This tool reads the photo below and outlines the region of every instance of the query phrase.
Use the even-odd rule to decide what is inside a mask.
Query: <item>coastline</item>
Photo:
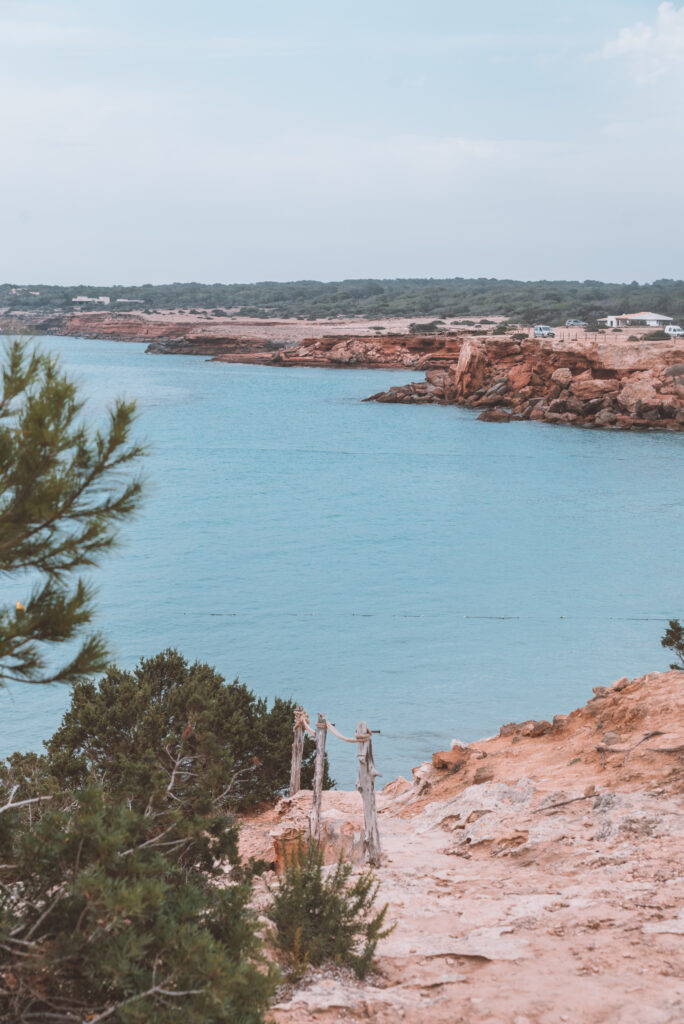
[[[684,431],[684,340],[649,340],[645,331],[632,334],[622,330],[590,335],[570,330],[553,339],[537,339],[522,332],[512,336],[493,334],[500,317],[476,325],[433,333],[418,332],[407,320],[259,320],[243,317],[217,318],[205,313],[97,313],[41,314],[33,313],[0,314],[0,328],[5,331],[145,343],[150,354],[200,355],[212,361],[320,368],[408,369],[424,373],[424,379],[369,396],[366,400],[390,403],[460,405],[481,410],[479,418],[493,423],[523,420],[613,430]]]

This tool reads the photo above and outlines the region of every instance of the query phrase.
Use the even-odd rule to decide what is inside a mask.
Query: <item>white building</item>
[[[670,317],[649,312],[640,312],[642,313],[613,315],[602,318],[597,322],[605,323],[607,327],[629,327],[648,326],[658,328],[662,328],[673,319]]]
[[[108,296],[89,297],[85,296],[79,296],[72,298],[72,302],[77,303],[98,303],[104,305],[110,305],[110,297]]]

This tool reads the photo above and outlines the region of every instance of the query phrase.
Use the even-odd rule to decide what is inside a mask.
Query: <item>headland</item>
[[[300,318],[276,320],[237,316],[217,319],[207,311],[146,313],[140,312],[80,312],[58,313],[26,312],[0,315],[0,329],[27,333],[72,336],[144,343],[151,354],[199,355],[217,361],[304,367],[410,369],[421,375],[415,382],[373,395],[367,400],[392,403],[461,405],[480,410],[480,419],[496,422],[527,420],[613,430],[630,429],[684,431],[684,339],[650,337],[647,330],[621,328],[591,334],[575,328],[557,331],[555,338],[536,338],[531,330],[503,330],[503,317],[452,323],[448,329],[430,330],[430,322],[409,321],[405,318],[305,320]]]

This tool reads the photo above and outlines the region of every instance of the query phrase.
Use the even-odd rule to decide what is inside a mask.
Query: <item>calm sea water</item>
[[[43,339],[81,380],[94,417],[120,392],[140,400],[139,433],[151,442],[148,497],[142,514],[124,529],[123,545],[98,574],[100,620],[122,665],[170,646],[215,665],[228,679],[237,676],[262,696],[295,696],[313,715],[322,710],[348,736],[361,718],[382,732],[374,744],[377,765],[387,781],[458,738],[470,740],[493,733],[502,722],[567,712],[591,696],[591,686],[667,666],[668,656],[658,643],[668,616],[684,615],[682,479],[684,436],[583,431],[530,423],[503,425],[476,422],[475,413],[451,407],[362,404],[361,398],[416,375],[385,371],[288,369],[207,363],[202,358],[146,355],[142,346],[80,339]],[[16,686],[0,694],[3,727],[0,753],[36,748],[56,727],[69,698],[65,688]],[[330,737],[333,772],[341,786],[354,782],[355,750]]]

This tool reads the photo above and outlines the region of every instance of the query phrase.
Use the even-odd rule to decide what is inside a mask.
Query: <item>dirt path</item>
[[[393,783],[379,798],[384,861],[377,874],[395,931],[380,945],[377,974],[362,984],[340,971],[320,971],[283,996],[272,1014],[279,1024],[350,1020],[389,1024],[397,1019],[430,1024],[677,1024],[684,1022],[684,827],[683,768],[674,733],[652,728],[655,717],[664,725],[682,722],[683,676],[666,672],[601,696],[563,722],[560,734],[522,737],[516,733],[475,745],[477,762],[489,744],[492,779],[474,785],[461,771],[423,767],[414,785]],[[660,732],[629,753],[597,751],[602,739],[586,726],[597,714],[592,704],[601,705],[600,724],[650,708],[636,723],[633,735]],[[357,794],[326,793],[326,819],[332,848],[362,826]],[[271,816],[269,827],[302,821],[311,796],[306,792]],[[566,780],[560,778],[557,763],[566,765]]]

